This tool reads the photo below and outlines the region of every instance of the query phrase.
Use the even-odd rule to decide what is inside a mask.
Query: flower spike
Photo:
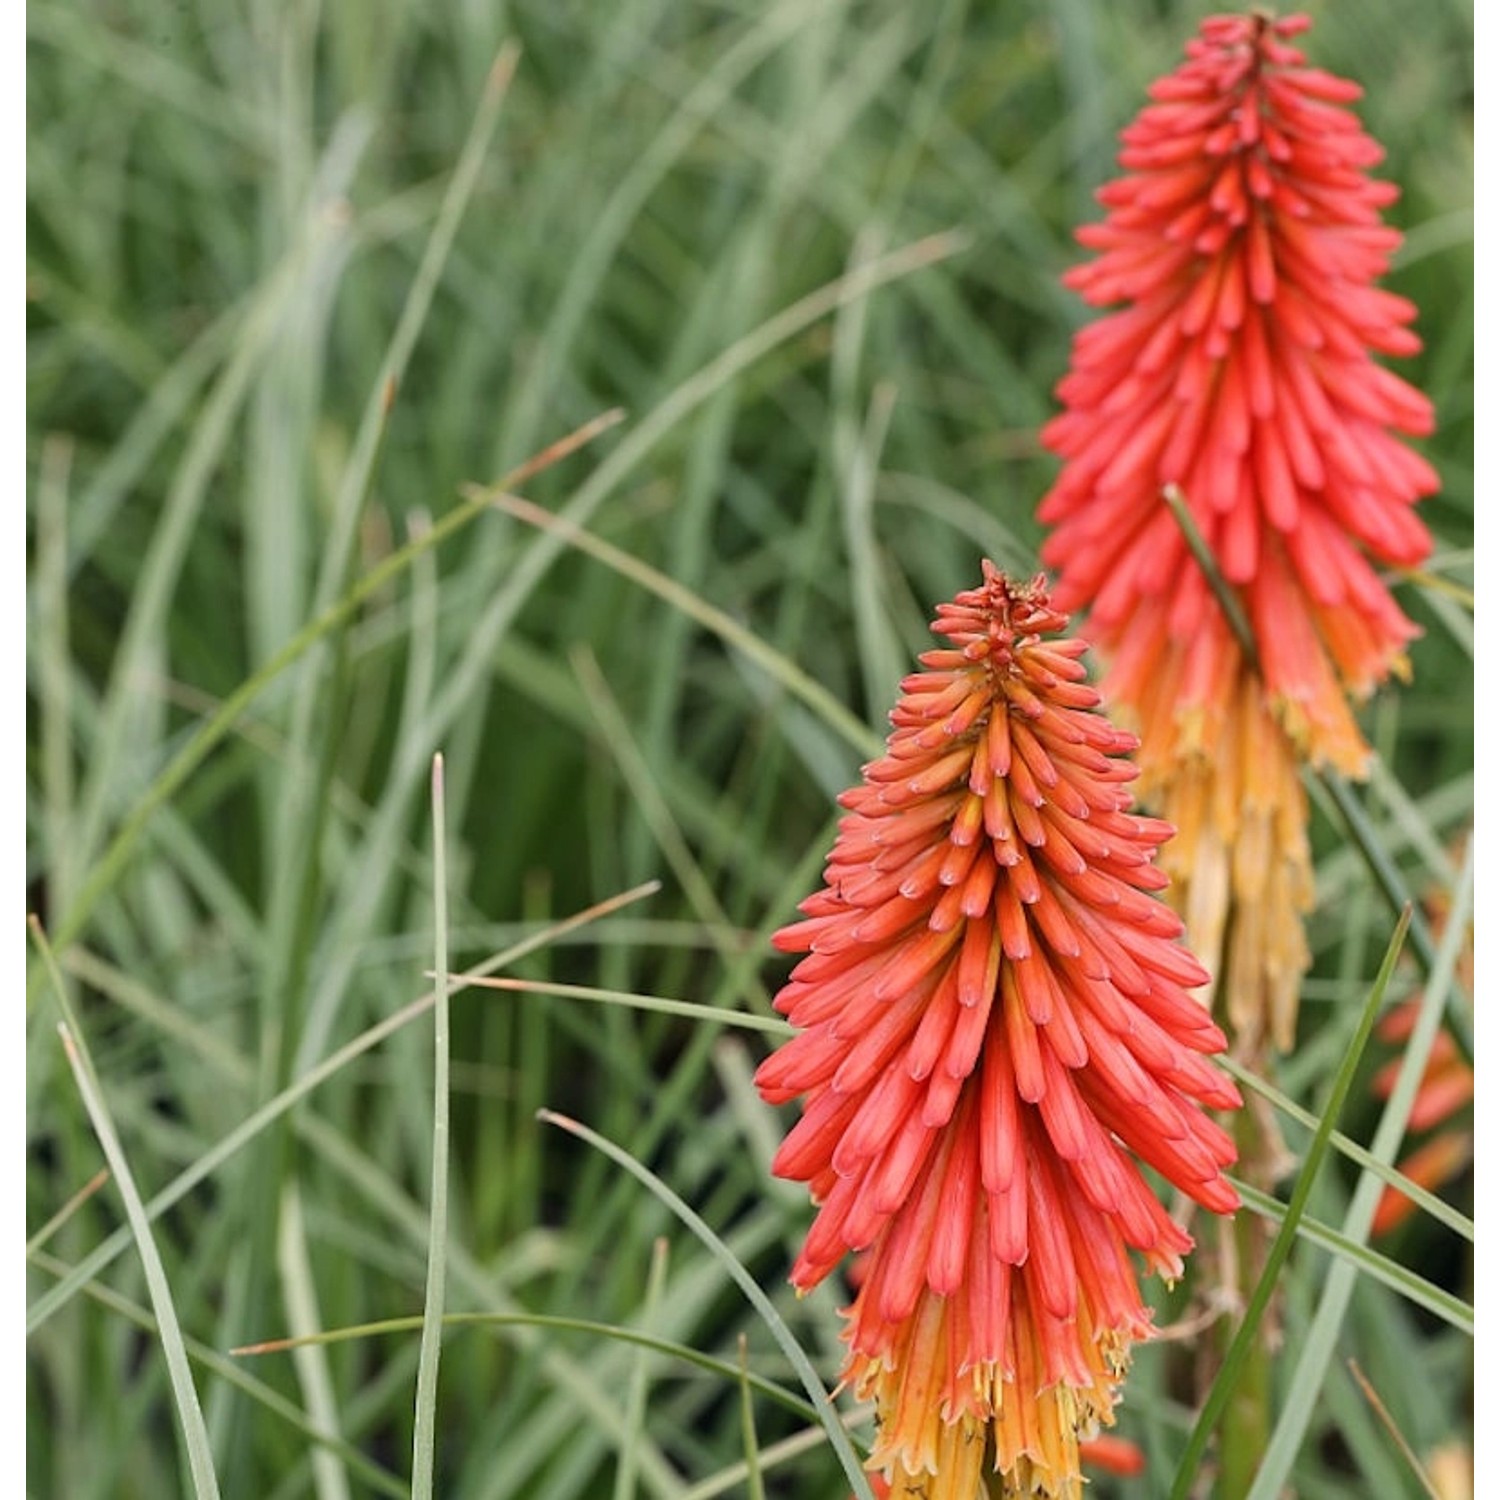
[[[846,811],[819,890],[773,941],[801,958],[775,1003],[801,1032],[760,1066],[756,1084],[770,1103],[803,1097],[803,1114],[774,1159],[777,1175],[808,1182],[819,1211],[791,1274],[799,1290],[815,1287],[849,1252],[862,1252],[860,1290],[847,1312],[845,1381],[876,1404],[879,1431],[871,1461],[897,1496],[973,1500],[978,1494],[1079,1496],[1079,1442],[1110,1422],[1132,1344],[1150,1331],[1130,1251],[1173,1278],[1193,1241],[1160,1205],[1137,1164],[1145,1161],[1200,1205],[1222,1214],[1238,1204],[1221,1171],[1236,1155],[1227,1136],[1201,1109],[1237,1107],[1238,1091],[1209,1061],[1225,1039],[1190,991],[1208,976],[1177,940],[1183,924],[1155,895],[1165,882],[1152,859],[1171,828],[1129,812],[1135,738],[1110,724],[1081,662],[1086,643],[1067,637],[1041,577],[1018,586],[985,561],[982,584],[940,607],[932,629],[944,640],[902,684],[885,753],[840,800]]]
[[[1380,220],[1397,189],[1368,175],[1383,155],[1349,108],[1360,87],[1309,65],[1291,41],[1310,21],[1256,12],[1205,19],[1182,67],[1150,88],[1152,102],[1122,134],[1121,176],[1098,193],[1107,217],[1077,234],[1095,256],[1063,279],[1092,306],[1122,306],[1080,331],[1058,395],[1065,408],[1041,433],[1065,464],[1038,514],[1054,527],[1041,556],[1058,573],[1058,605],[1089,610],[1089,627],[1107,664],[1105,692],[1141,731],[1141,796],[1181,830],[1165,860],[1196,952],[1228,973],[1228,1014],[1252,1044],[1267,1034],[1283,1049],[1292,1043],[1298,980],[1308,960],[1300,922],[1313,897],[1299,761],[1362,776],[1370,755],[1347,703],[1405,668],[1404,648],[1416,632],[1376,572],[1377,565],[1414,566],[1428,554],[1431,539],[1411,507],[1439,485],[1433,469],[1401,439],[1432,431],[1431,403],[1375,359],[1417,352],[1411,303],[1376,287],[1402,237]],[[1242,594],[1256,639],[1262,682],[1246,662],[1161,496],[1179,487],[1223,577]]]

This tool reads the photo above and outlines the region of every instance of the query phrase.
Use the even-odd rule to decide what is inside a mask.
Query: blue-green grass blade
[[[716,1023],[786,1039],[795,1034],[795,1028],[779,1018],[664,997],[608,988],[539,980],[479,977],[455,974],[448,977],[455,988],[484,987],[515,993],[527,993],[583,1000]]]
[[[639,1435],[644,1428],[649,1370],[649,1352],[644,1345],[637,1347],[637,1355],[632,1363],[625,1417],[625,1428],[616,1473],[613,1500],[634,1500]],[[654,1242],[642,1313],[643,1321],[649,1326],[662,1298],[668,1260],[668,1240],[659,1238]]]
[[[158,775],[131,810],[61,918],[51,940],[60,952],[78,936],[100,899],[117,881],[154,814],[176,794],[212,751],[231,731],[244,711],[290,666],[354,615],[367,599],[377,594],[421,557],[489,509],[487,499],[457,507],[370,570],[340,600],[310,621],[253,675],[229,694]],[[623,413],[614,409],[587,423],[519,467],[503,483],[513,486],[561,460],[621,420]],[[28,999],[41,979],[36,970],[28,984]]]
[[[1474,1221],[1428,1190],[1413,1181],[1387,1162],[1381,1162],[1371,1151],[1336,1130],[1331,1137],[1332,1148],[1380,1179],[1383,1184],[1401,1193],[1430,1216],[1472,1243],[1474,1239]],[[1247,1067],[1226,1056],[1221,1056],[1216,1062],[1240,1083],[1260,1095],[1286,1116],[1311,1129],[1317,1129],[1318,1117]]]
[[[697,621],[769,674],[786,691],[799,699],[860,754],[875,755],[880,752],[880,738],[822,686],[795,664],[727,614],[650,565],[607,542],[567,518],[517,497],[493,495],[494,506],[605,564]],[[470,491],[476,495],[490,492]]]
[[[1391,1288],[1413,1304],[1431,1313],[1462,1333],[1473,1337],[1475,1330],[1475,1312],[1471,1305],[1401,1264],[1304,1213],[1295,1227],[1298,1236],[1331,1252],[1336,1258],[1347,1262],[1363,1274]],[[1237,1179],[1230,1178],[1247,1209],[1282,1224],[1285,1220],[1289,1207],[1272,1196]]]
[[[422,1330],[417,1380],[413,1456],[412,1500],[430,1500],[434,1492],[436,1457],[436,1413],[446,1280],[448,1233],[449,1113],[449,1012],[447,910],[447,874],[443,759],[440,753],[433,760],[432,784],[435,980],[434,1007],[434,1082],[430,1226]]]
[[[738,1340],[741,1426],[745,1457],[747,1489],[749,1500],[765,1500],[765,1491],[759,1463],[759,1445],[754,1420],[753,1405],[748,1377],[748,1351],[747,1340],[742,1332]]]
[[[62,979],[39,923],[31,923],[62,1019],[58,1029],[85,1107],[123,1201],[131,1235],[138,1249],[151,1298],[196,1497],[200,1500],[219,1500],[220,1493],[210,1441],[188,1359],[170,1285],[132,1171],[117,1132],[85,1038],[71,1010]]]
[[[581,1318],[548,1314],[444,1313],[445,1327],[525,1327],[585,1334],[606,1338],[671,1358],[733,1381],[740,1380],[739,1366],[683,1344],[642,1330]],[[237,1357],[263,1356],[312,1344],[327,1345],[386,1335],[419,1331],[422,1318],[411,1316],[376,1321],[299,1338],[271,1340],[230,1350]],[[752,1371],[745,1376],[752,1390],[811,1423],[819,1420],[816,1408],[793,1391]]]
[[[587,1142],[636,1178],[686,1226],[720,1262],[767,1325],[780,1348],[792,1364],[810,1398],[829,1441],[858,1500],[874,1500],[868,1480],[825,1386],[778,1311],[744,1266],[706,1222],[662,1180],[618,1146],[578,1122],[549,1110],[542,1110],[538,1117]]]

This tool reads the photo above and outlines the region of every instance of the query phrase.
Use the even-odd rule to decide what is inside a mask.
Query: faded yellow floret
[[[1158,859],[1172,883],[1166,898],[1185,920],[1187,945],[1214,974],[1214,993],[1220,994],[1240,1045],[1253,1049],[1267,1040],[1283,1051],[1294,1044],[1300,980],[1310,960],[1302,920],[1313,904],[1314,885],[1307,831],[1309,812],[1297,748],[1267,706],[1257,677],[1242,667],[1222,713],[1143,713],[1140,798],[1178,830]]]
[[[986,1361],[969,1366],[950,1381],[949,1323],[944,1298],[928,1297],[885,1360],[856,1360],[850,1375],[857,1397],[876,1403],[877,1433],[868,1466],[888,1479],[894,1500],[1083,1500],[1079,1444],[1112,1423],[1118,1388],[1129,1366],[1129,1339],[1106,1329],[1082,1341],[1088,1366],[1081,1383],[1039,1384],[1040,1355],[1021,1326],[1014,1330],[1010,1365]]]

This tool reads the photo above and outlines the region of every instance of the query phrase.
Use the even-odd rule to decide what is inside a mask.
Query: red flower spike
[[[1309,28],[1309,19],[1251,13],[1206,19],[1179,69],[1150,88],[1153,101],[1122,134],[1121,176],[1098,193],[1108,215],[1077,236],[1096,256],[1063,277],[1092,306],[1126,305],[1080,331],[1058,395],[1066,409],[1043,428],[1042,439],[1065,463],[1038,514],[1055,528],[1041,555],[1058,573],[1057,606],[1090,609],[1090,629],[1108,665],[1104,691],[1141,726],[1141,795],[1179,827],[1181,837],[1163,862],[1187,916],[1189,943],[1214,966],[1227,964],[1230,1017],[1237,1028],[1291,1046],[1298,980],[1307,960],[1300,919],[1312,895],[1298,757],[1362,776],[1369,756],[1344,694],[1364,695],[1404,664],[1403,649],[1416,632],[1377,576],[1376,565],[1414,566],[1429,553],[1430,539],[1411,506],[1438,487],[1434,470],[1399,439],[1432,431],[1431,404],[1372,357],[1416,353],[1412,304],[1374,287],[1402,237],[1379,221],[1397,190],[1365,174],[1383,155],[1348,108],[1360,87],[1310,66],[1288,39]],[[1255,681],[1160,496],[1167,485],[1178,485],[1224,576],[1244,594],[1265,684]],[[1233,952],[1222,953],[1229,900],[1237,905]]]
[[[803,956],[775,1003],[802,1032],[761,1065],[756,1082],[771,1103],[803,1095],[803,1115],[775,1158],[776,1174],[808,1182],[819,1211],[791,1277],[801,1291],[817,1285],[849,1252],[862,1251],[858,1294],[847,1312],[845,1381],[876,1404],[879,1430],[871,1462],[899,1495],[972,1500],[979,1494],[1079,1496],[1079,1444],[1111,1419],[1132,1343],[1150,1332],[1130,1249],[1172,1278],[1193,1241],[1158,1204],[1133,1157],[1149,1163],[1196,1202],[1219,1213],[1238,1203],[1222,1172],[1235,1148],[1202,1108],[1236,1108],[1237,1089],[1207,1061],[1225,1042],[1191,992],[1207,975],[1177,942],[1182,922],[1149,893],[1161,885],[1152,857],[1170,830],[1129,812],[1134,738],[1109,724],[1082,665],[1083,641],[1057,638],[1067,619],[1050,605],[1042,578],[1016,586],[986,561],[983,584],[940,608],[932,629],[945,640],[903,684],[885,753],[840,800],[846,810],[820,889],[774,942]]]

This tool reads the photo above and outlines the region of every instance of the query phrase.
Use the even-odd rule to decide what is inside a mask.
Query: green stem
[[[1271,1432],[1271,1360],[1270,1339],[1258,1335],[1247,1348],[1236,1383],[1226,1405],[1220,1432],[1220,1470],[1215,1493],[1223,1500],[1243,1500],[1250,1490]],[[1232,1241],[1235,1258],[1235,1274],[1239,1305],[1248,1305],[1265,1265],[1268,1243],[1266,1225],[1257,1216],[1242,1212],[1222,1228]],[[1246,1108],[1236,1115],[1234,1133],[1241,1160],[1248,1163],[1253,1176],[1260,1178],[1259,1159],[1265,1155],[1260,1122],[1254,1111]],[[1230,1320],[1220,1320],[1220,1359],[1229,1354],[1237,1326]],[[1262,1183],[1268,1190],[1275,1185]]]

